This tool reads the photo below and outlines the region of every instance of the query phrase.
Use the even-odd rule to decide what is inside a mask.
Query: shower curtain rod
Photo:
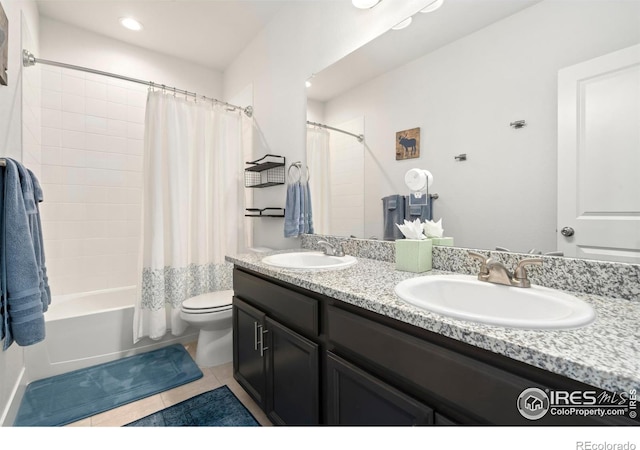
[[[253,106],[248,106],[244,108],[222,101],[204,96],[198,96],[197,93],[171,87],[149,81],[142,80],[89,68],[38,58],[35,57],[32,53],[27,50],[23,49],[23,67],[29,67],[35,65],[36,63],[54,66],[91,73],[141,84],[154,88],[187,96],[192,96],[196,100],[199,98],[206,101],[210,101],[214,103],[223,105],[234,110],[242,110],[248,118],[253,116]]]
[[[359,142],[363,142],[365,136],[361,134],[359,135],[343,130],[326,125],[323,124],[310,121],[307,121],[307,124],[339,132],[355,137],[358,141]]]

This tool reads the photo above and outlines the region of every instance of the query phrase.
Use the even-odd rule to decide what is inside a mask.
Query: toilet
[[[233,290],[226,290],[222,291],[211,292],[186,299],[182,304],[180,317],[190,325],[200,329],[199,334],[195,360],[199,367],[212,367],[232,361],[232,304]]]

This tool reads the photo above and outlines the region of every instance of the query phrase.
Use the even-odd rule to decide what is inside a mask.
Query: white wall
[[[412,167],[427,168],[434,174],[433,190],[441,196],[434,204],[434,219],[442,217],[445,234],[454,237],[456,246],[490,248],[500,245],[515,251],[527,251],[534,247],[543,251],[556,250],[556,232],[557,71],[561,68],[640,42],[640,4],[636,2],[566,2],[546,1],[518,13],[377,78],[325,104],[324,119],[328,123],[337,123],[358,115],[364,115],[368,150],[366,162],[366,235],[380,235],[382,228],[381,198],[389,194],[409,192],[404,184],[404,174]],[[396,131],[421,127],[421,158],[395,162],[394,143]],[[528,126],[515,131],[509,123],[524,118]],[[469,155],[467,162],[456,162],[453,157],[461,153]]]
[[[11,157],[22,161],[22,81],[21,46],[23,31],[21,24],[21,16],[24,16],[25,21],[29,28],[34,45],[38,44],[38,11],[34,1],[2,0],[2,4],[9,21],[8,86],[0,86],[0,157]],[[14,397],[19,399],[24,388],[24,350],[14,344],[5,352],[0,351],[0,426],[10,425],[17,412],[17,402],[13,402]],[[32,147],[34,153],[37,153],[37,145]],[[35,134],[31,137],[35,140],[39,137]]]
[[[144,80],[149,80],[211,97],[219,98],[222,93],[222,74],[218,72],[202,66],[96,34],[89,31],[43,17],[40,24],[41,34],[41,54],[35,57],[82,66]]]
[[[259,134],[255,138],[254,157],[260,157],[266,153],[278,154],[287,157],[287,163],[305,159],[306,149],[306,104],[305,79],[321,70],[424,7],[429,1],[394,0],[393,2],[382,2],[372,10],[357,10],[347,1],[336,2],[318,1],[292,2],[258,35],[224,73],[224,86],[225,98],[229,98],[249,84],[253,84],[256,127]],[[255,223],[254,244],[279,248],[295,247],[299,245],[298,239],[284,239],[282,220],[260,219],[260,223]],[[284,207],[286,190],[283,186],[255,190],[254,207]]]

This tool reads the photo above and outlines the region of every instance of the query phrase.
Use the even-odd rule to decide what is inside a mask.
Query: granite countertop
[[[370,259],[358,258],[358,264],[339,270],[321,271],[303,271],[279,269],[261,263],[261,259],[269,254],[243,254],[235,256],[227,256],[226,260],[236,265],[274,278],[416,326],[511,358],[590,385],[615,392],[627,391],[640,388],[640,302],[578,293],[571,293],[594,306],[597,316],[595,321],[586,327],[570,330],[545,331],[515,329],[458,320],[416,308],[400,299],[394,292],[395,284],[411,277],[453,273],[434,270],[423,274],[396,271],[395,264]]]

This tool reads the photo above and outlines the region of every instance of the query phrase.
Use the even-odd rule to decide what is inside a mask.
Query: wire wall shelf
[[[245,168],[244,178],[246,188],[262,188],[272,186],[285,184],[285,157],[277,155],[268,154],[257,160],[245,163],[252,166]]]
[[[279,218],[284,217],[285,210],[282,208],[268,207],[263,209],[255,208],[246,208],[247,214],[246,212],[245,217],[268,217]]]

